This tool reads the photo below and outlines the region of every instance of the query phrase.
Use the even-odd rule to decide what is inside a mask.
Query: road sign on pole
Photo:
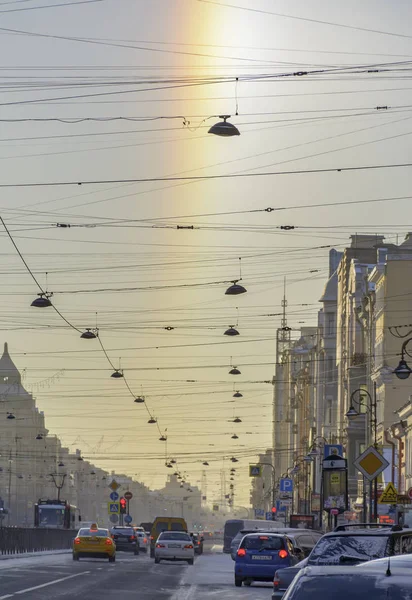
[[[124,498],[129,501],[130,500],[133,498],[133,493],[129,491],[126,491],[124,494]]]
[[[368,481],[372,481],[374,479],[389,466],[389,462],[376,450],[374,446],[371,446],[365,450],[353,463],[358,470],[363,474]]]
[[[119,514],[120,512],[120,503],[118,502],[109,502],[108,505],[108,513],[111,514]]]
[[[261,477],[262,473],[262,469],[261,465],[249,465],[249,477]]]
[[[110,499],[115,502],[116,501],[119,499],[119,494],[116,492],[112,492],[110,495]]]
[[[124,518],[124,520],[126,524],[130,524],[131,523],[133,519],[132,520],[132,516],[128,515],[127,514]]]
[[[109,518],[112,523],[114,524],[118,522],[119,518],[117,514],[111,514]]]
[[[121,486],[113,479],[111,483],[110,482],[109,487],[111,490],[115,492]]]
[[[280,492],[293,492],[293,480],[288,478],[281,478],[279,482],[279,488]]]
[[[398,496],[397,491],[395,487],[392,482],[389,482],[386,487],[379,499],[379,503],[384,504],[397,504]]]

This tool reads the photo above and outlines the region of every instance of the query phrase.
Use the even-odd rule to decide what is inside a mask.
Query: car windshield
[[[165,532],[161,534],[160,535],[158,539],[165,540],[190,541],[191,541],[191,539],[189,535],[184,533],[172,532]]]
[[[387,536],[365,535],[334,536],[322,538],[313,549],[309,557],[308,564],[313,565],[350,563],[352,558],[353,562],[370,560],[384,557],[388,538]]]
[[[81,528],[78,533],[78,537],[96,537],[94,536],[101,537],[108,537],[108,530],[104,529],[90,530],[92,529]]]
[[[283,548],[283,539],[279,537],[270,536],[264,535],[256,536],[245,537],[242,542],[241,547],[247,550],[262,550],[266,549],[271,550],[279,550]]]

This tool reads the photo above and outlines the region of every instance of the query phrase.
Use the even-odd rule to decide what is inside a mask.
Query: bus
[[[223,553],[230,553],[230,548],[232,540],[238,532],[244,529],[263,529],[266,531],[273,529],[285,528],[285,523],[280,521],[237,519],[226,520],[224,527],[223,542]]]
[[[34,506],[34,523],[35,527],[40,528],[65,529],[71,529],[75,530],[81,520],[77,507],[68,503],[63,500],[40,499]]]

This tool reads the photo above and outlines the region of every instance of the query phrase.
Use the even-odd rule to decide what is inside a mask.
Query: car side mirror
[[[299,547],[295,547],[294,550],[295,555],[299,555],[303,554],[303,550]]]

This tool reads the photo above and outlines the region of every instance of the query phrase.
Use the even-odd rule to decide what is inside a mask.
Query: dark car
[[[248,586],[254,581],[272,581],[277,569],[289,567],[297,562],[293,545],[287,535],[268,533],[255,533],[244,536],[237,552],[235,564],[235,585],[239,588],[243,583]]]
[[[282,598],[286,592],[293,580],[300,570],[304,568],[307,564],[308,559],[306,558],[293,566],[282,569],[277,570],[274,577],[273,582],[273,587],[272,600],[278,600]]]
[[[116,526],[111,529],[111,536],[114,541],[116,546],[116,550],[121,551],[121,550],[126,551],[132,552],[136,555],[138,555],[140,550],[139,545],[138,539],[133,528],[134,527],[120,526]]]
[[[308,558],[308,566],[335,565],[347,565],[356,564],[387,556],[412,553],[412,530],[398,525],[385,527],[380,525],[358,524],[360,525],[339,526],[332,532],[324,535],[315,546]]]
[[[301,569],[307,565],[319,566],[324,565],[332,565],[343,566],[361,564],[379,558],[404,554],[412,553],[412,529],[404,528],[400,526],[385,526],[373,524],[338,526],[334,532],[323,535],[306,560],[292,567],[277,571],[274,578],[274,589],[271,600],[279,600],[285,593],[294,578]]]
[[[195,553],[200,555],[203,554],[203,548],[204,540],[203,536],[197,533],[191,533],[190,535],[192,539],[194,547]]]
[[[351,567],[338,567],[334,566],[320,567],[309,567],[301,569],[286,593],[283,600],[366,600],[408,600],[412,593],[412,580],[409,570],[405,569],[391,568],[389,559],[386,559],[386,566],[377,570],[364,570]]]

